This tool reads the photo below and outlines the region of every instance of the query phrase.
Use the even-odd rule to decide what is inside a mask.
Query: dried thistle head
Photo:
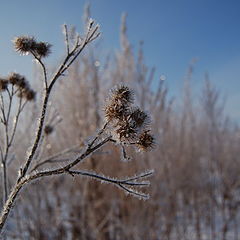
[[[26,88],[27,84],[28,85],[26,80],[25,77],[17,73],[11,73],[8,78],[9,82],[13,85],[15,85],[21,88]]]
[[[149,132],[146,128],[150,122],[150,119],[147,113],[136,107],[132,107],[133,103],[133,92],[126,86],[119,86],[113,90],[111,96],[109,100],[109,104],[105,108],[105,117],[108,122],[112,123],[111,133],[113,137],[117,142],[125,144],[133,144],[143,151],[147,151],[153,148],[154,144],[154,138]]]
[[[17,73],[12,72],[8,77],[8,82],[13,85],[18,87],[18,89],[19,91],[17,96],[21,98],[25,98],[27,101],[31,101],[35,99],[36,93],[35,91],[31,89],[28,82],[25,78],[25,77]]]
[[[129,87],[122,85],[118,86],[117,85],[116,89],[112,90],[111,98],[112,100],[113,101],[125,103],[130,103],[130,104],[134,102],[134,95],[133,91],[129,89]]]
[[[37,57],[41,58],[42,57],[47,57],[51,52],[50,47],[51,49],[51,44],[44,42],[36,42],[35,38],[34,37],[24,36],[19,36],[21,37],[17,37],[13,40],[16,51],[20,53],[21,54],[27,54],[30,52],[34,54],[35,53]]]
[[[35,100],[36,92],[33,90],[29,88],[22,88],[24,89],[20,89],[20,91],[19,91],[17,96],[20,98],[23,98],[27,100],[27,101],[31,101]]]
[[[139,136],[139,138],[136,144],[139,149],[139,150],[143,151],[147,151],[153,149],[154,145],[155,145],[154,138],[149,132],[150,132],[150,130],[146,130],[142,132]]]
[[[133,128],[129,122],[127,121],[119,121],[116,127],[116,129],[115,131],[117,135],[117,138],[122,142],[128,143],[129,142],[135,139],[136,139],[137,133],[137,129]]]
[[[35,41],[34,37],[24,36],[20,36],[18,37],[17,37],[13,40],[14,46],[17,52],[20,52],[18,53],[25,55],[23,54],[28,54],[29,52],[34,51],[36,45],[36,41]]]
[[[5,91],[7,89],[8,85],[8,81],[5,79],[0,79],[0,92]]]
[[[44,42],[39,42],[35,44],[34,52],[40,57],[47,57],[51,52],[50,48],[51,48],[52,45],[48,43]]]
[[[144,123],[147,123],[148,115],[143,111],[138,108],[135,109],[130,111],[130,109],[127,109],[121,117],[116,122],[114,126],[115,131],[118,139],[123,142],[127,143],[136,139],[141,129],[147,124]]]
[[[46,125],[44,129],[44,131],[46,135],[50,135],[53,131],[54,130],[53,126],[49,125]]]
[[[129,116],[132,126],[132,127],[137,128],[139,128],[144,127],[150,123],[150,119],[148,115],[145,112],[138,108],[136,108],[132,110],[130,115]]]
[[[107,121],[120,120],[130,112],[130,104],[133,103],[134,98],[133,97],[133,92],[126,86],[119,86],[114,89],[111,92],[108,104],[107,105],[104,110],[105,112],[105,116]]]
[[[31,101],[35,100],[36,92],[34,90],[30,89],[24,89],[26,90],[22,92],[24,93],[23,96],[27,101]]]
[[[110,102],[105,108],[105,117],[107,121],[112,121],[114,120],[123,118],[124,114],[125,116],[128,111],[128,108],[123,104],[115,102]]]

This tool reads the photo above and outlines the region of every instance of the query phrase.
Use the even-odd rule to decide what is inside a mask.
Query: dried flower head
[[[34,90],[30,89],[26,89],[24,92],[24,97],[25,97],[27,101],[31,101],[35,100],[36,92]]]
[[[120,141],[124,142],[128,142],[134,140],[136,138],[137,134],[137,130],[135,128],[131,127],[131,126],[128,121],[119,121],[118,123],[115,132],[116,130],[117,137]]]
[[[0,92],[1,92],[6,90],[8,85],[8,81],[5,79],[0,79]]]
[[[131,122],[132,127],[137,128],[145,127],[148,123],[149,125],[150,120],[149,116],[143,111],[141,109],[137,108],[133,110],[132,111],[129,117]]]
[[[137,147],[142,151],[146,151],[151,150],[154,146],[155,145],[154,141],[154,137],[150,134],[149,133],[150,131],[148,130],[146,130],[141,133],[137,142]]]
[[[20,53],[21,54],[27,54],[31,51],[34,51],[36,45],[36,41],[35,41],[34,37],[24,36],[19,36],[21,37],[16,37],[13,41],[16,51]]]
[[[112,101],[117,101],[115,102],[119,101],[125,103],[133,103],[134,101],[134,95],[132,90],[130,90],[127,86],[121,85],[123,86],[117,86],[117,88],[113,90],[112,91]]]
[[[49,125],[46,125],[44,129],[44,131],[46,135],[50,135],[53,131],[54,130],[53,126]]]
[[[20,93],[19,91],[18,96],[20,98],[24,98],[28,101],[32,101],[34,100],[36,95],[35,91],[31,89],[26,88],[24,89],[20,89]]]
[[[107,121],[111,123],[111,133],[114,139],[118,142],[122,144],[133,144],[137,146],[140,150],[145,151],[152,149],[154,145],[154,138],[150,133],[149,135],[149,130],[145,130],[149,123],[150,123],[150,119],[147,113],[136,107],[132,107],[133,103],[133,92],[126,86],[119,86],[112,91],[111,96],[109,100],[109,104],[105,108],[105,117]]]
[[[134,98],[133,97],[133,92],[126,86],[119,86],[117,87],[111,91],[111,95],[110,96],[108,105],[105,108],[105,116],[107,120],[107,121],[118,120],[119,120],[127,115],[129,115],[130,111],[130,104],[133,103]]]
[[[13,85],[16,85],[21,88],[26,88],[27,84],[28,85],[26,80],[25,77],[17,73],[11,73],[8,78],[9,82]]]
[[[115,102],[111,103],[105,107],[105,117],[107,121],[112,121],[114,120],[123,118],[124,114],[125,116],[128,111],[128,108],[123,104]]]
[[[34,51],[39,57],[47,57],[51,52],[50,48],[51,48],[52,45],[48,43],[44,42],[39,42],[35,44],[35,48]]]

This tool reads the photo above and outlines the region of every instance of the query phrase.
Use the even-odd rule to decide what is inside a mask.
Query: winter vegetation
[[[154,68],[150,68],[145,64],[143,50],[141,44],[136,57],[128,40],[126,18],[124,14],[120,34],[121,49],[105,58],[102,57],[94,43],[99,35],[99,27],[92,19],[88,20],[85,35],[78,35],[74,28],[69,29],[67,25],[63,26],[66,47],[65,56],[57,66],[46,66],[44,60],[51,52],[51,45],[28,36],[17,37],[14,41],[15,48],[22,56],[27,54],[35,59],[35,79],[29,84],[23,75],[16,73],[0,78],[0,129],[1,173],[0,198],[1,202],[0,231],[1,239],[33,239],[134,240],[173,240],[177,239],[202,240],[236,240],[240,238],[240,174],[239,146],[240,140],[240,129],[226,116],[220,93],[211,83],[207,76],[202,90],[199,96],[192,95],[191,80],[194,65],[190,65],[183,87],[182,98],[170,98],[165,83],[154,74]]]

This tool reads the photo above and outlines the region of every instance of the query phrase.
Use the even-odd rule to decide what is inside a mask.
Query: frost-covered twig
[[[76,175],[80,175],[90,177],[99,181],[107,183],[111,183],[120,187],[121,188],[122,188],[128,193],[130,193],[137,197],[141,196],[143,198],[148,198],[148,195],[139,192],[135,189],[131,188],[133,189],[128,188],[131,186],[134,187],[146,187],[150,185],[149,181],[138,181],[143,178],[150,177],[153,173],[153,171],[149,171],[148,173],[142,173],[133,177],[130,177],[123,179],[112,178],[97,174],[97,173],[86,171],[82,171],[70,170],[68,171],[72,176]]]
[[[63,33],[65,37],[65,41],[67,52],[68,55],[69,53],[69,40],[68,33],[68,29],[66,24],[64,24],[63,27]]]
[[[76,150],[79,149],[79,144],[76,145],[76,146],[69,148],[66,149],[58,153],[52,155],[35,164],[35,166],[31,169],[31,173],[32,172],[38,169],[38,168],[43,166],[48,163],[61,162],[66,161],[70,161],[70,159],[67,159],[61,160],[57,158],[62,157],[66,154],[73,152],[75,152],[75,153],[80,151],[82,150]]]

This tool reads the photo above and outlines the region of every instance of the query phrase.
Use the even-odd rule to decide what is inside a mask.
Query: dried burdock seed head
[[[0,79],[0,92],[5,91],[7,89],[8,85],[8,81],[5,79]]]
[[[154,141],[154,137],[149,133],[149,130],[145,130],[149,123],[150,123],[150,119],[147,113],[136,107],[132,107],[133,101],[134,100],[133,96],[133,92],[126,86],[119,86],[113,90],[108,104],[105,109],[105,117],[108,122],[112,122],[112,126],[111,133],[114,139],[119,143],[129,145],[133,144],[137,146],[140,150],[145,151],[152,149],[155,145]]]
[[[46,125],[44,129],[44,131],[46,135],[50,135],[53,131],[54,130],[53,126],[49,125]]]
[[[120,120],[130,113],[130,109],[129,105],[132,103],[133,103],[134,98],[133,97],[133,93],[128,87],[124,86],[117,86],[115,89],[111,90],[111,96],[110,96],[108,105],[105,108],[105,116],[108,122],[109,121],[116,120]]]
[[[20,89],[20,91],[17,96],[20,98],[24,98],[28,101],[32,101],[36,99],[35,98],[36,94],[34,90],[26,88],[24,89]]]
[[[114,102],[112,103],[111,103],[105,107],[105,117],[107,121],[110,121],[123,118],[123,116],[127,114],[128,110],[128,108],[123,104],[115,102]]]
[[[25,97],[27,101],[31,101],[35,100],[36,92],[34,90],[30,89],[26,89],[24,92],[24,97]]]
[[[138,141],[137,140],[137,144],[136,142],[138,148],[142,151],[146,151],[151,150],[154,146],[155,145],[154,138],[150,133],[149,135],[150,130],[147,130],[143,131],[140,135]]]
[[[24,98],[24,93],[25,95],[24,91],[25,93],[25,89],[20,89],[18,92],[17,96],[20,98]]]
[[[14,46],[17,52],[19,52],[21,54],[27,54],[31,51],[34,51],[36,45],[36,41],[35,41],[34,37],[24,36],[19,36],[21,37],[17,37],[13,40]]]
[[[39,42],[35,44],[35,48],[34,51],[39,57],[47,57],[51,52],[50,48],[51,48],[52,45],[48,43],[44,42]]]
[[[119,121],[116,127],[117,127],[115,131],[117,135],[117,138],[122,142],[128,141],[127,142],[134,140],[135,138],[136,140],[137,135],[137,131],[134,127],[133,129],[130,124],[128,123],[130,122],[124,121]]]
[[[30,52],[34,53],[38,56],[36,57],[46,57],[51,53],[50,48],[51,48],[51,44],[44,42],[35,42],[37,41],[33,38],[35,37],[23,36],[19,36],[21,37],[17,37],[13,40],[16,51],[20,53],[21,54],[27,54]]]
[[[134,109],[133,109],[129,117],[130,117],[131,122],[133,127],[138,128],[145,127],[146,125],[150,123],[150,119],[148,115],[143,111],[138,108]]]
[[[121,85],[123,86],[117,86],[117,88],[113,90],[112,91],[112,101],[116,101],[117,102],[119,101],[125,103],[133,103],[134,101],[134,94],[132,90],[130,90],[127,86]]]
[[[17,73],[11,73],[8,78],[9,81],[12,85],[16,85],[21,88],[26,88],[27,84],[25,77]]]

